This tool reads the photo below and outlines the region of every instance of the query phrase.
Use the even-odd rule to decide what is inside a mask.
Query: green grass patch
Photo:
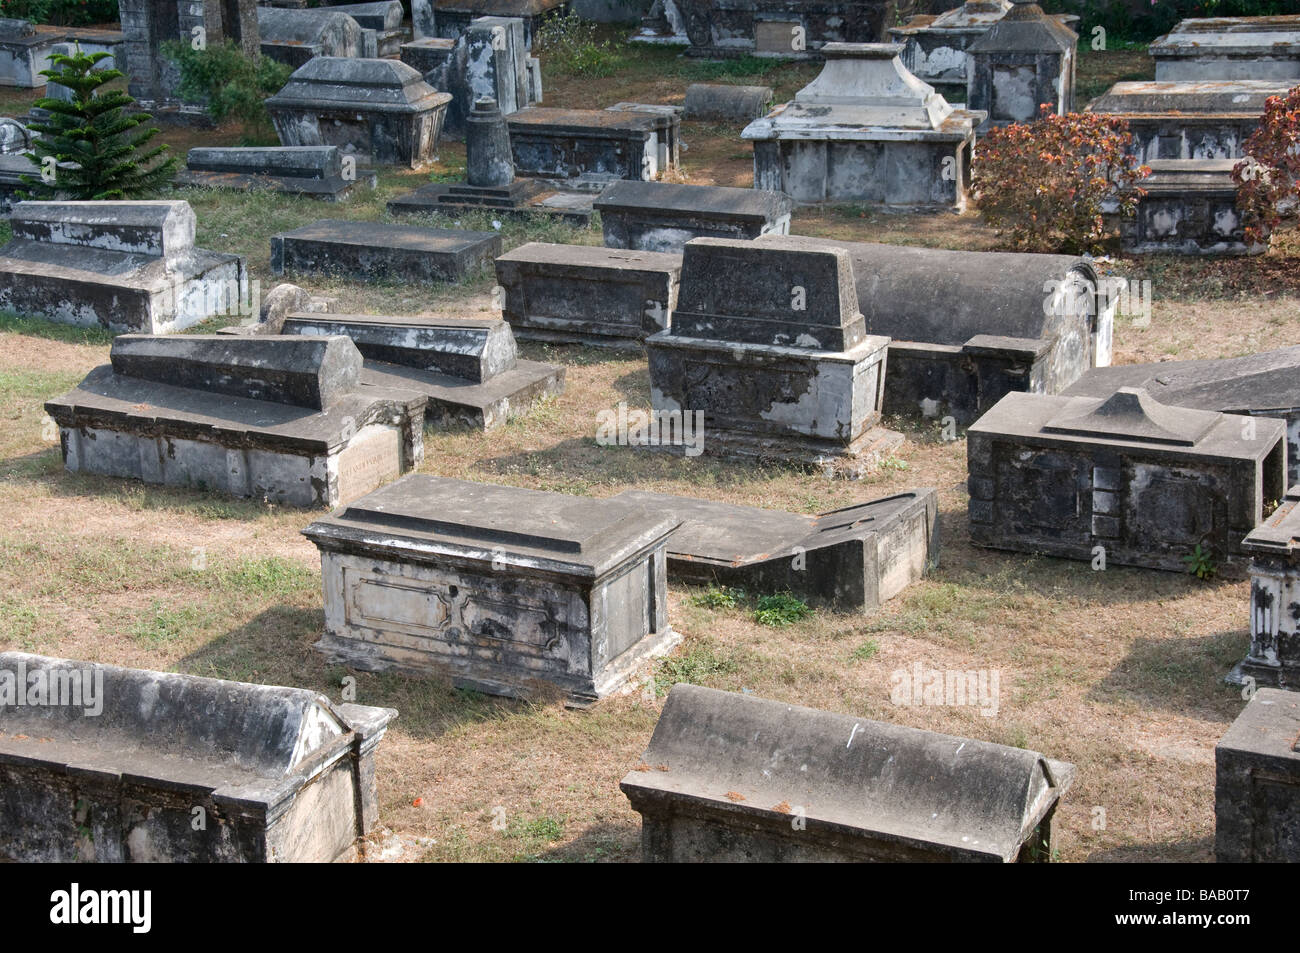
[[[734,673],[738,667],[736,661],[715,651],[707,642],[697,642],[690,650],[681,655],[660,660],[655,671],[654,679],[656,695],[661,697],[667,694],[675,683],[684,683],[699,685],[707,685],[719,676]]]
[[[732,610],[742,607],[746,600],[746,594],[743,589],[732,587],[719,587],[711,586],[702,592],[693,594],[690,598],[690,603],[695,606],[712,609],[727,609]]]
[[[139,642],[152,645],[166,644],[180,640],[201,627],[205,619],[211,622],[211,614],[202,606],[188,605],[172,606],[156,598],[131,626],[129,631],[132,638]]]
[[[113,332],[98,326],[83,326],[54,322],[39,318],[18,315],[8,312],[0,312],[0,333],[12,333],[86,345],[110,345],[114,336]],[[0,241],[8,241],[7,237],[0,237]],[[8,230],[7,222],[3,227]]]
[[[806,603],[789,593],[778,593],[761,597],[758,601],[754,618],[759,624],[776,627],[782,627],[791,625],[811,615],[813,611]]]

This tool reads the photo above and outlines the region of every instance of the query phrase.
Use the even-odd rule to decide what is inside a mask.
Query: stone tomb
[[[501,250],[501,235],[496,232],[484,232],[326,219],[271,237],[271,271],[278,276],[287,272],[337,274],[357,280],[388,279],[422,282],[456,282],[486,266]]]
[[[901,65],[901,44],[828,43],[821,51],[827,62],[821,74],[786,103],[745,127],[741,137],[754,143],[754,188],[785,192],[800,203],[863,202],[902,209],[963,210],[968,199],[970,154],[976,126],[986,114],[954,108]]]
[[[358,170],[351,158],[345,173],[342,153],[337,146],[307,146],[303,147],[207,147],[191,149],[187,156],[187,168],[175,178],[175,185],[243,191],[264,189],[283,194],[306,196],[332,202],[346,200],[355,188],[375,188],[378,175],[372,170]]]
[[[571,0],[433,0],[435,15],[435,30],[438,37],[454,40],[466,32],[473,22],[484,17],[519,18],[522,22],[525,49],[532,49],[537,30],[543,19],[553,16],[563,17],[568,14]]]
[[[336,145],[362,162],[420,169],[436,159],[443,118],[450,96],[432,89],[413,68],[394,60],[316,56],[294,72],[283,89],[264,101],[283,146]]]
[[[260,34],[260,50],[263,55],[297,69],[316,57],[335,57],[358,58],[365,54],[365,33],[355,19],[345,13],[328,8],[292,9],[258,6],[258,19]]]
[[[326,629],[318,647],[334,661],[364,669],[445,675],[457,684],[493,694],[522,697],[557,688],[571,705],[584,706],[617,689],[651,657],[665,652],[679,640],[667,621],[665,545],[678,520],[626,503],[414,474],[310,525],[304,532],[321,550]]]
[[[306,313],[288,315],[282,325],[284,334],[321,335],[345,335],[352,340],[365,359],[360,378],[362,385],[416,391],[427,397],[425,424],[432,427],[463,426],[486,430],[503,425],[512,413],[526,413],[537,400],[563,392],[565,373],[564,367],[519,359],[510,326],[505,322],[467,319],[388,317]]]
[[[877,608],[924,575],[938,560],[937,493],[932,489],[921,489],[847,507],[814,516],[644,491],[626,491],[615,498],[637,503],[657,512],[673,513],[684,521],[668,541],[669,579],[690,584],[736,586],[750,593],[790,592],[809,604],[862,613]]]
[[[314,691],[135,669],[14,652],[0,653],[0,818],[0,859],[16,862],[183,863],[244,862],[316,863],[356,859],[379,822],[374,755],[396,710],[332,702]],[[28,694],[31,684],[48,684],[53,700],[63,685],[82,689],[81,704],[3,702],[5,685]],[[194,827],[195,808],[202,808],[208,824],[199,830]]]
[[[1268,244],[1246,242],[1243,218],[1237,207],[1237,187],[1233,179],[1233,169],[1239,160],[1219,159],[1215,160],[1155,160],[1148,163],[1152,174],[1141,181],[1139,186],[1147,193],[1140,197],[1135,215],[1122,217],[1120,223],[1122,248],[1130,254],[1173,254],[1214,256],[1263,254]]]
[[[1047,862],[1051,860],[1051,823],[1056,807],[1074,780],[1075,766],[1028,750],[838,714],[687,684],[674,685],[639,764],[619,785],[641,817],[643,862]]]
[[[841,249],[807,247],[785,237],[772,237],[760,242],[699,238],[685,244],[678,304],[668,328],[646,339],[653,407],[657,415],[703,414],[704,452],[817,466],[850,478],[860,477],[902,442],[901,435],[879,427],[888,337],[868,334],[858,304],[848,253]]]
[[[656,117],[657,151],[657,168],[662,171],[680,169],[681,140],[680,129],[682,114],[682,106],[666,104],[652,104],[632,102],[620,102],[606,108],[610,111],[642,113]]]
[[[217,314],[237,313],[248,300],[247,271],[242,257],[194,248],[195,215],[185,201],[61,202],[23,201],[13,207],[11,216],[12,240],[0,250],[0,309],[63,323],[104,327],[114,331],[169,332],[184,329]]]
[[[1295,484],[1287,493],[1280,506],[1243,541],[1243,548],[1251,554],[1250,643],[1246,658],[1229,674],[1228,681],[1237,684],[1266,685],[1292,690],[1300,689],[1300,484]]]
[[[423,457],[424,396],[412,390],[360,386],[362,356],[347,337],[264,337],[225,335],[119,335],[113,342],[109,364],[95,368],[75,390],[44,405],[59,428],[64,463],[67,470],[217,491],[297,506],[337,506],[417,466]]]
[[[504,292],[502,315],[520,339],[640,349],[643,339],[668,327],[676,304],[682,256],[662,253],[529,242],[495,258],[496,280]]]
[[[1034,0],[1011,0],[1013,8],[968,47],[968,85],[966,101],[968,108],[988,112],[988,123],[998,126],[1031,121],[1039,117],[1041,104],[1050,104],[1052,113],[1064,115],[1074,111],[1078,36],[1057,18],[1046,15]]]
[[[1215,860],[1220,863],[1300,863],[1300,693],[1265,687],[1256,692],[1215,747]]]
[[[562,185],[598,190],[618,179],[653,180],[659,173],[670,171],[659,167],[661,117],[641,111],[565,109],[530,107],[507,116],[516,174],[550,180]]]
[[[204,123],[211,122],[205,103],[182,103],[179,98],[180,71],[175,62],[163,54],[164,43],[178,40],[188,45],[201,35],[207,44],[214,46],[230,41],[247,57],[256,58],[260,49],[257,0],[223,0],[219,2],[197,2],[193,0],[119,0],[118,4],[123,40],[123,57],[115,57],[117,67],[127,74],[129,94],[140,108],[153,112],[156,118],[168,114],[175,118]]]
[[[968,425],[1010,391],[1058,393],[1091,367],[1109,365],[1116,302],[1103,288],[1094,267],[1082,258],[1060,255],[952,251],[872,243],[843,242],[793,236],[779,241],[809,248],[837,248],[848,252],[867,333],[891,337],[883,409],[886,414],[903,416],[952,417],[958,425]]]
[[[1300,345],[1240,357],[1217,360],[1195,360],[1121,365],[1089,370],[1062,393],[1066,396],[1105,398],[1124,386],[1144,388],[1156,401],[1174,406],[1249,416],[1284,419],[1287,427],[1287,486],[1300,484]]]
[[[747,123],[764,115],[773,103],[774,93],[772,87],[720,84],[695,83],[688,86],[683,103],[683,118],[692,121],[726,121]]]
[[[593,205],[600,212],[605,247],[680,254],[686,242],[697,237],[752,239],[765,234],[788,235],[794,202],[782,193],[750,189],[637,181],[620,181],[607,186]]]
[[[380,57],[384,58],[397,57],[403,42],[409,37],[403,26],[405,13],[400,0],[378,0],[378,2],[332,5],[328,10],[352,17],[363,30],[363,55],[369,58]]]
[[[0,18],[0,86],[34,89],[47,85],[47,79],[40,73],[51,67],[50,55],[61,52],[59,45],[76,43],[83,53],[110,52],[112,56],[99,62],[98,69],[112,68],[118,63],[125,37],[122,33],[109,30],[38,25],[22,19]]]
[[[1124,119],[1134,139],[1131,151],[1143,164],[1158,160],[1200,160],[1241,159],[1244,142],[1259,125],[1269,96],[1286,96],[1289,86],[1273,80],[1235,80],[1231,81],[1121,82],[1087,106],[1085,111]]]
[[[882,38],[887,19],[895,15],[894,5],[884,0],[686,0],[677,0],[676,4],[690,45],[688,55],[715,58],[749,55],[798,59],[812,58],[832,42],[872,42]]]
[[[1155,61],[1155,79],[1160,81],[1243,80],[1276,80],[1294,84],[1300,81],[1300,15],[1289,16],[1187,19],[1180,21],[1173,31],[1151,43],[1147,51]]]
[[[1281,499],[1285,486],[1285,426],[1282,421],[1175,407],[1159,403],[1144,390],[1125,386],[1103,400],[1010,393],[967,431],[970,533],[975,545],[1089,561],[1104,555],[1105,562],[1188,573],[1190,558],[1199,545],[1216,567],[1237,569],[1244,562],[1242,540],[1267,514],[1268,502]]]

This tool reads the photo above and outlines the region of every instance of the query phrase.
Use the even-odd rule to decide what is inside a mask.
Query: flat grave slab
[[[306,147],[192,148],[187,155],[187,167],[176,176],[175,185],[247,191],[263,189],[284,194],[305,196],[328,201],[344,201],[357,188],[375,188],[378,176],[373,170],[357,169],[352,159],[345,173],[342,153],[337,146],[310,146]]]
[[[1220,863],[1300,863],[1300,746],[1300,693],[1264,687],[1255,693],[1215,747],[1215,860]]]
[[[362,280],[381,278],[428,282],[456,282],[486,266],[501,250],[502,240],[498,233],[326,219],[271,237],[271,271],[278,275],[288,272],[334,273]]]
[[[699,237],[750,239],[766,234],[788,235],[794,202],[782,193],[748,189],[658,182],[620,181],[608,186],[593,205],[600,212],[605,247],[636,249],[644,251],[680,253],[688,240]]]
[[[1155,61],[1155,77],[1157,81],[1265,79],[1292,81],[1300,80],[1300,15],[1257,17],[1190,18],[1181,20],[1169,34],[1158,38],[1149,45],[1148,52]]]

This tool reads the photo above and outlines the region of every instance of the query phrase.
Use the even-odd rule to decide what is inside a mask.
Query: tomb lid
[[[23,201],[14,206],[11,217],[13,239],[55,244],[78,245],[118,252],[167,258],[192,251],[196,224],[194,212],[188,202],[179,200],[158,201]]]
[[[1193,446],[1215,426],[1221,415],[1217,412],[1171,406],[1155,401],[1144,388],[1122,387],[1098,404],[1083,408],[1068,406],[1051,418],[1042,428],[1044,432],[1103,437],[1113,439],[1185,446]]]
[[[1235,196],[1238,188],[1232,177],[1234,167],[1242,160],[1234,159],[1156,159],[1146,162],[1151,174],[1141,181],[1141,187],[1149,195],[1168,194],[1190,196],[1196,193],[1223,193]]]
[[[641,136],[654,131],[662,122],[661,116],[638,111],[569,109],[546,107],[527,107],[509,114],[506,118],[513,135],[516,127],[525,131],[542,130],[577,135],[600,136],[608,131],[631,133]]]
[[[1261,554],[1270,554],[1294,557],[1300,550],[1300,483],[1287,491],[1279,507],[1253,530],[1244,540],[1242,546],[1246,551]]]
[[[186,161],[188,170],[194,171],[224,172],[321,179],[342,174],[342,153],[336,145],[319,146],[237,147],[197,147],[189,150]]]
[[[414,68],[397,60],[318,56],[311,59],[292,74],[285,86],[266,101],[268,106],[315,109],[324,108],[344,108],[355,111],[373,110],[406,112],[427,110],[451,102],[451,95],[433,89]]]
[[[657,769],[630,771],[619,785],[638,810],[642,806],[657,815],[674,802],[695,812],[726,815],[738,826],[775,821],[789,836],[792,805],[803,806],[810,836],[832,833],[846,846],[871,841],[959,860],[1015,860],[1023,844],[1074,781],[1075,767],[1032,751],[680,683],[671,690],[641,761]]]
[[[969,0],[958,7],[945,11],[934,18],[928,26],[926,30],[960,30],[974,28],[982,29],[1001,19],[1012,6],[1010,0]]]
[[[710,219],[768,224],[791,213],[795,204],[787,194],[767,190],[632,180],[618,180],[604,189],[593,206],[596,210],[633,211],[651,210],[670,215],[703,215]]]
[[[1180,22],[1170,33],[1156,39],[1149,46],[1150,55],[1160,58],[1212,56],[1216,54],[1259,55],[1287,55],[1300,51],[1300,15],[1293,16],[1187,19]]]
[[[1269,96],[1286,96],[1290,85],[1273,80],[1204,80],[1199,81],[1141,81],[1117,83],[1104,94],[1087,106],[1085,111],[1104,114],[1145,115],[1171,112],[1214,115],[1238,114],[1253,117],[1262,116]]]
[[[299,9],[257,6],[259,39],[261,43],[274,46],[302,46],[310,48],[318,48],[326,36],[333,34],[345,39],[351,39],[352,44],[360,44],[361,27],[351,15],[328,8]]]
[[[1048,16],[1034,0],[1012,0],[1013,6],[1005,15],[968,48],[968,54],[993,53],[1067,52],[1074,50],[1079,36],[1055,18]]]
[[[351,16],[361,25],[373,29],[393,30],[400,29],[404,15],[403,7],[400,0],[376,0],[376,2],[330,5],[329,12],[336,12]]]
[[[31,21],[22,18],[0,18],[0,38],[19,38],[32,36],[35,32],[35,28]]]
[[[1274,796],[1281,811],[1281,804],[1294,805],[1295,764],[1300,747],[1300,694],[1290,689],[1260,687],[1216,744],[1216,759],[1220,749],[1251,754],[1256,767],[1251,772],[1257,779],[1250,783],[1258,786],[1256,796],[1265,796],[1259,788],[1276,785]],[[1261,805],[1256,810],[1266,818],[1266,809]]]
[[[389,550],[397,548],[410,555],[451,556],[494,564],[504,561],[515,567],[574,572],[589,578],[602,575],[674,531],[680,519],[650,512],[640,505],[614,499],[593,499],[546,491],[478,483],[415,473],[360,498],[339,513],[319,520],[302,532],[319,544],[331,539],[360,546],[381,545]]]
[[[536,17],[565,4],[569,0],[434,0],[435,11],[466,12],[479,16],[525,17]]]

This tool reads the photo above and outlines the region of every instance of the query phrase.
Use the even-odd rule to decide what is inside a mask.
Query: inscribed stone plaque
[[[801,32],[801,23],[797,21],[757,21],[755,25],[755,47],[757,52],[782,53],[788,54],[799,51],[795,46],[796,30]]]
[[[400,437],[396,428],[367,428],[355,436],[346,448],[338,456],[338,504],[342,505],[396,478],[401,472],[401,456]]]

